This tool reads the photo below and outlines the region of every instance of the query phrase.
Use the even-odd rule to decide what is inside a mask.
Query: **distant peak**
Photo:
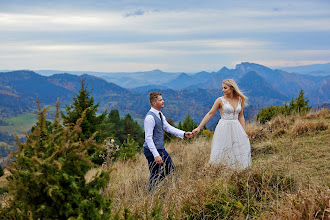
[[[159,69],[155,69],[150,72],[164,72]]]
[[[189,76],[189,75],[185,73],[182,73],[178,76]]]
[[[259,64],[246,62],[242,62],[241,64],[237,64],[236,66],[236,70],[242,71],[243,72],[247,72],[249,70],[259,70],[263,69],[266,70],[267,68],[267,70],[271,69],[267,67]]]
[[[220,69],[220,71],[229,70],[227,67],[224,67]]]
[[[177,78],[178,79],[182,79],[191,78],[191,76],[189,76],[189,75],[185,73],[181,73]]]

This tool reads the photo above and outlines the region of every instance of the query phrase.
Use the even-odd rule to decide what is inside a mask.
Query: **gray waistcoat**
[[[154,143],[156,147],[156,149],[164,149],[164,136],[162,123],[161,121],[153,112],[149,111],[146,115],[146,118],[148,115],[152,115],[154,118],[155,122],[155,126],[153,132],[153,136],[152,138]],[[143,146],[146,148],[148,148],[147,143],[146,145],[146,141]]]

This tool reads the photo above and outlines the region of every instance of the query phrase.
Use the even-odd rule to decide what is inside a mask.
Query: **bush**
[[[129,159],[135,158],[139,146],[137,142],[135,142],[133,138],[129,135],[128,136],[128,137],[124,142],[120,148],[120,159],[124,160]]]
[[[4,193],[8,193],[8,190],[5,188],[0,188],[0,195],[3,195]]]
[[[202,130],[201,134],[205,137],[209,139],[212,139],[214,132],[211,131],[207,129],[203,130]]]
[[[262,124],[266,123],[266,122],[271,120],[273,118],[278,115],[290,115],[293,113],[305,114],[310,111],[311,107],[309,106],[308,105],[308,101],[305,97],[304,99],[304,94],[303,90],[301,90],[298,96],[294,101],[293,97],[289,104],[285,102],[285,105],[281,106],[271,106],[264,108],[262,108],[260,112],[257,115],[257,121],[258,121]]]
[[[21,143],[17,137],[18,151],[11,154],[13,158],[8,167],[10,174],[8,178],[8,190],[10,195],[9,206],[1,210],[1,214],[4,219],[101,219],[108,219],[110,215],[110,199],[106,199],[100,194],[100,190],[105,187],[109,179],[109,173],[103,171],[99,173],[88,183],[85,179],[85,175],[94,165],[87,153],[91,145],[102,148],[94,139],[95,134],[90,138],[83,141],[79,138],[81,131],[81,124],[85,115],[85,111],[79,120],[73,125],[61,126],[59,121],[58,102],[56,115],[51,132],[47,132],[46,121],[47,108],[42,110],[38,104],[39,111],[38,115],[38,123],[30,134],[26,134],[26,143]]]

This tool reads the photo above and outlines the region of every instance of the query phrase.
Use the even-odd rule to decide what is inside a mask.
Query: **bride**
[[[199,126],[192,131],[194,135],[199,133],[201,128],[210,120],[218,109],[220,109],[221,118],[217,125],[213,136],[209,164],[214,165],[222,164],[235,169],[243,169],[251,165],[251,151],[249,139],[245,131],[245,121],[243,113],[243,108],[246,104],[246,98],[239,89],[236,83],[233,79],[228,79],[223,81],[222,85],[222,89],[224,96],[217,98],[209,112],[205,115]]]

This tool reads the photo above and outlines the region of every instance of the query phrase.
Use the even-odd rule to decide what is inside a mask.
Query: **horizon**
[[[102,72],[90,70],[68,70],[48,69],[41,69],[37,70],[33,69],[11,69],[3,70],[5,69],[0,69],[0,73],[3,72],[24,71],[30,71],[38,73],[41,75],[45,74],[48,75],[45,73],[39,73],[42,72],[54,72],[53,74],[65,73],[74,74],[82,73],[83,74],[89,74],[93,75],[93,73],[96,74],[108,73],[115,74],[136,73],[143,73],[156,71],[160,71],[166,73],[174,73],[176,74],[181,73],[179,74],[184,73],[189,75],[193,75],[198,73],[201,72],[207,72],[212,73],[220,71],[222,68],[235,69],[237,65],[244,63],[247,63],[260,65],[274,70],[279,69],[279,70],[289,68],[307,67],[317,65],[321,65],[326,64],[324,65],[330,64],[330,62],[326,63],[317,63],[308,65],[294,66],[283,67],[277,66],[273,67],[271,66],[267,66],[262,64],[250,62],[241,62],[235,65],[234,68],[229,68],[225,66],[218,68],[218,70],[214,71],[207,71],[205,70],[188,72],[180,71],[173,72],[161,70],[161,69],[146,70],[136,71],[131,71],[123,72],[125,71],[107,72]],[[287,72],[289,71],[285,70],[283,70]],[[303,74],[305,73],[300,73]]]
[[[184,72],[188,73],[204,71],[213,72],[218,71],[221,65],[231,69],[243,61],[255,63],[272,68],[330,63],[330,46],[328,42],[330,35],[330,2],[326,0],[316,0],[312,2],[305,0],[282,0],[275,2],[266,2],[259,0],[229,2],[222,0],[206,0],[202,2],[194,0],[179,2],[172,0],[161,2],[149,0],[127,1],[106,1],[98,2],[83,0],[78,2],[71,0],[61,0],[54,2],[48,2],[37,0],[26,2],[19,0],[6,1],[0,0],[0,30],[2,54],[0,60],[0,69],[17,70],[23,69],[104,72],[141,72],[159,69],[165,72]]]

